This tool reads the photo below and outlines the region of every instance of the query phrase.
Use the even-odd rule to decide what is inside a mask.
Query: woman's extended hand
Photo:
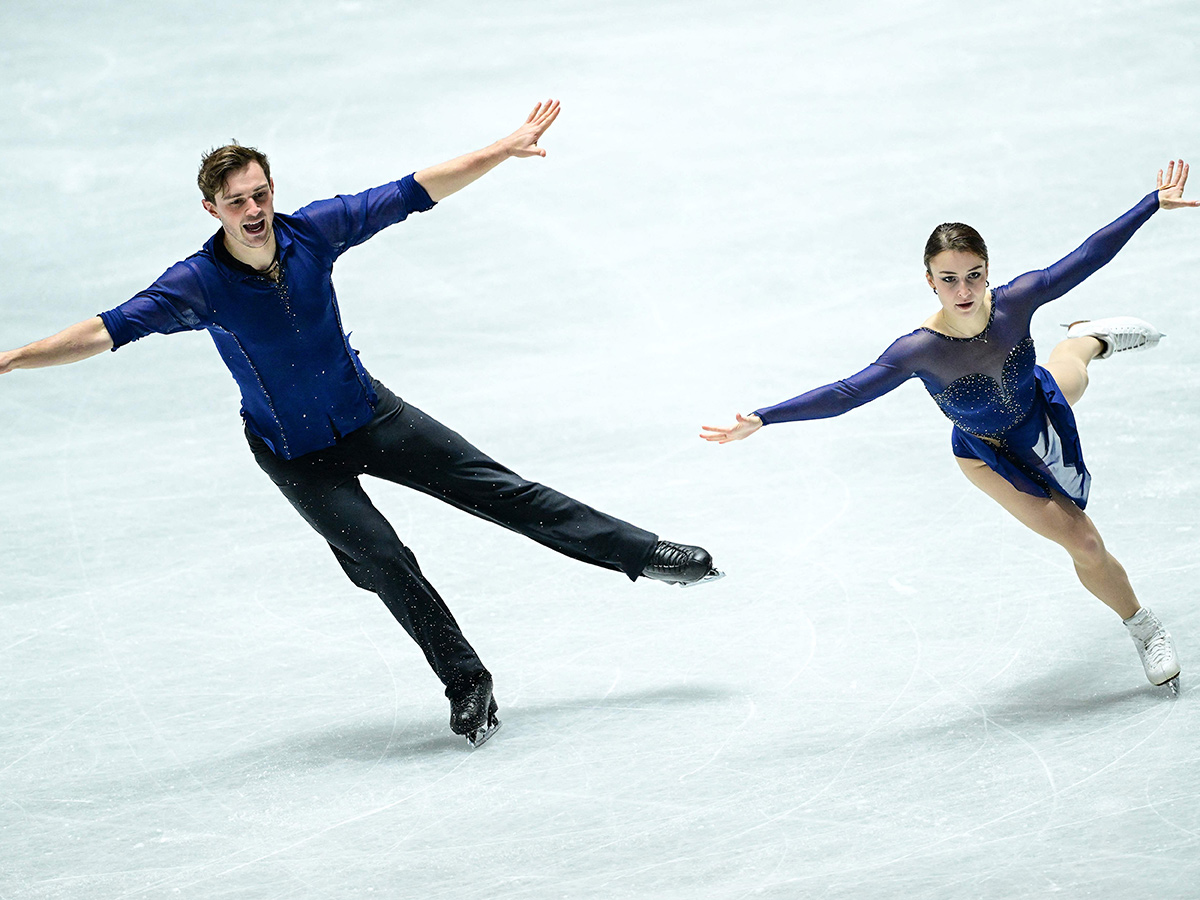
[[[1182,198],[1188,175],[1189,166],[1182,160],[1170,162],[1167,168],[1165,179],[1163,171],[1159,170],[1157,178],[1157,186],[1159,193],[1159,203],[1161,209],[1174,209],[1188,207],[1200,207],[1200,201],[1186,201]]]
[[[762,420],[755,414],[744,416],[736,414],[736,424],[730,427],[701,426],[704,433],[698,435],[703,439],[723,444],[731,441],[744,439],[750,436],[764,426]]]

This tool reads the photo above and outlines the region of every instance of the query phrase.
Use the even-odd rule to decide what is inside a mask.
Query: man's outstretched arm
[[[18,368],[38,368],[73,363],[102,353],[113,348],[112,338],[100,317],[94,317],[73,325],[54,335],[12,351],[0,351],[0,376]]]
[[[510,157],[546,156],[546,152],[537,146],[538,140],[559,114],[560,105],[557,100],[549,100],[536,105],[524,124],[510,135],[483,149],[416,172],[415,179],[426,191],[432,200],[437,202],[465,187]]]

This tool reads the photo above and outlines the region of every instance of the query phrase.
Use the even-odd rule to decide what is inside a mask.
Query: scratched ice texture
[[[1173,630],[1185,671],[1178,701],[1148,685],[1120,621],[1079,586],[1066,553],[1022,528],[963,479],[949,453],[949,427],[917,382],[841,419],[772,427],[744,444],[706,445],[697,430],[855,371],[933,311],[919,256],[937,222],[970,221],[990,242],[993,284],[1056,260],[1147,192],[1168,158],[1200,158],[1200,8],[1188,0],[937,2],[517,2],[43,3],[9,0],[0,9],[0,347],[16,347],[124,301],[213,233],[192,180],[202,151],[235,138],[271,153],[280,211],[382,182],[486,144],[515,127],[539,98],[564,102],[541,159],[510,161],[467,190],[345,255],[335,273],[345,321],[372,374],[518,471],[672,538],[710,546],[728,578],[687,592],[594,570],[398,487],[368,485],[494,672],[504,729],[476,753],[449,733],[440,685],[377,598],[356,589],[253,463],[240,431],[236,389],[205,334],[156,337],[75,366],[8,374],[0,386],[0,898],[823,898],[1200,897],[1199,567],[1200,211],[1157,214],[1111,265],[1033,320],[1043,359],[1068,321],[1108,314],[1142,315],[1168,334],[1158,351],[1100,362],[1077,413],[1094,482],[1089,510],[1140,593]]]

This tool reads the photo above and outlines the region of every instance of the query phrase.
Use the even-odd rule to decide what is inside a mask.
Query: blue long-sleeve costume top
[[[1046,496],[1046,480],[1083,506],[1086,502],[1087,478],[1075,436],[1073,416],[1049,374],[1035,364],[1035,353],[1030,331],[1031,316],[1040,306],[1065,294],[1111,260],[1158,208],[1158,193],[1154,190],[1120,218],[1093,234],[1078,249],[1046,269],[1029,272],[992,291],[991,317],[987,328],[975,338],[954,338],[923,327],[896,339],[873,364],[847,378],[815,389],[784,402],[754,411],[765,424],[838,416],[890,392],[912,377],[919,377],[936,404],[955,425],[954,448],[957,455],[980,458],[997,469],[1021,490]],[[1076,484],[1064,485],[1049,477],[1045,458],[1064,455],[1078,458]],[[1041,410],[1063,427],[1046,432]],[[1006,471],[1014,461],[1025,473]],[[1057,447],[1056,439],[1065,439],[1073,446]],[[1006,459],[996,459],[997,448]]]
[[[383,228],[436,205],[411,174],[400,180],[357,194],[313,202],[291,215],[276,214],[273,220],[281,277],[276,281],[227,264],[218,246],[224,231],[218,231],[200,251],[168,269],[153,285],[101,316],[116,349],[148,334],[207,329],[240,389],[245,425],[285,460],[334,445],[338,438],[365,425],[373,416],[377,398],[370,379],[343,329],[332,279],[333,264],[344,251],[369,239]]]

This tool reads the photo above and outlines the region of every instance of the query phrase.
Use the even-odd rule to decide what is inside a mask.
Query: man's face
[[[273,243],[273,180],[268,180],[258,162],[252,162],[227,178],[224,187],[215,197],[215,202],[204,200],[203,204],[209,213],[220,220],[228,240],[250,250],[258,250]]]

